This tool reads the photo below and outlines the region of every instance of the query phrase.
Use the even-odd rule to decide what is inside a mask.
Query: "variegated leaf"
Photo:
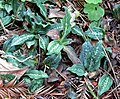
[[[109,76],[105,74],[100,78],[100,79],[98,83],[98,94],[99,96],[103,94],[104,92],[108,91],[111,86],[112,86],[113,82],[112,78]]]
[[[55,54],[59,54],[61,50],[62,50],[64,46],[60,44],[58,40],[53,40],[55,41],[51,41],[48,46],[47,48],[48,52],[47,55]]]
[[[64,32],[64,34],[68,35],[66,34],[70,33],[71,29],[70,21],[71,17],[70,13],[69,13],[67,8],[65,8],[65,12],[66,14],[62,20],[62,24]]]
[[[36,36],[33,34],[24,34],[20,36],[16,36],[12,41],[11,46],[21,45],[22,44],[29,40],[31,40]]]
[[[86,36],[90,37],[91,38],[96,40],[101,39],[104,37],[104,33],[103,29],[102,29],[98,27],[91,27],[93,28],[89,29],[85,32],[84,32]]]

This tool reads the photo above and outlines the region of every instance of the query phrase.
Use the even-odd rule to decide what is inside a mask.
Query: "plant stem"
[[[90,91],[90,92],[95,99],[99,99],[96,95],[92,90],[92,89],[89,84],[88,84],[86,79],[85,78],[85,82],[87,86]]]
[[[67,34],[65,32],[60,40],[60,43],[62,43],[65,38],[66,38]]]

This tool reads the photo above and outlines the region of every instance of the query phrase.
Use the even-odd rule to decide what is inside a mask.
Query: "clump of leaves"
[[[72,67],[68,67],[67,70],[72,71],[70,72],[74,73],[79,76],[86,76],[86,74],[89,74],[87,73],[92,72],[98,70],[98,69],[100,66],[101,60],[105,55],[103,50],[102,41],[100,41],[94,46],[93,47],[89,41],[86,41],[82,46],[82,51],[81,49],[80,57],[81,63],[72,65]],[[104,74],[100,79],[98,83],[98,95],[101,96],[104,92],[108,91],[111,86],[113,83],[113,81],[110,76]]]
[[[65,7],[64,8],[65,12],[65,16],[61,19],[51,18],[51,20],[48,16],[48,10],[46,10],[53,6],[51,6],[45,5],[47,1],[52,2],[49,0],[21,0],[21,2],[16,0],[11,0],[13,1],[7,2],[10,0],[5,0],[7,1],[0,1],[0,17],[4,26],[5,25],[9,24],[12,20],[14,24],[16,22],[14,21],[19,21],[23,22],[23,27],[26,31],[26,33],[21,35],[15,35],[8,39],[3,45],[4,55],[3,55],[6,60],[11,63],[15,66],[21,68],[29,66],[31,67],[24,71],[25,74],[21,77],[26,83],[26,84],[31,92],[35,92],[39,87],[41,87],[44,82],[44,78],[48,78],[48,74],[41,70],[36,70],[36,66],[40,60],[37,60],[36,56],[41,53],[37,50],[40,49],[44,52],[42,53],[45,57],[42,62],[43,64],[41,65],[46,65],[50,67],[50,69],[56,69],[61,61],[62,57],[61,53],[63,49],[65,50],[65,46],[71,43],[72,39],[71,38],[67,38],[67,35],[72,32],[72,33],[82,37],[83,38],[85,42],[82,46],[82,49],[78,60],[77,56],[71,46],[69,47],[76,57],[72,62],[77,63],[67,69],[73,73],[77,74],[79,76],[86,76],[87,73],[95,71],[100,67],[101,61],[101,60],[105,55],[103,50],[102,41],[101,41],[104,37],[104,31],[99,27],[94,26],[84,32],[83,31],[77,24],[71,24],[71,20],[72,18],[74,23],[76,16],[73,17],[71,13],[69,8]],[[98,21],[104,14],[104,10],[98,5],[103,1],[101,0],[84,0],[88,3],[84,5],[84,13],[87,13],[88,17],[91,21]],[[98,95],[101,95],[105,92],[110,88],[112,84],[112,80],[109,76],[105,75],[104,75],[100,78],[98,86]],[[27,6],[26,8],[26,1],[36,5],[36,9],[39,9],[40,12],[33,11],[33,9],[31,10],[32,9]],[[98,43],[94,46],[93,46],[87,38],[97,40],[99,39]],[[52,33],[53,34],[46,34],[51,31]],[[10,78],[7,76],[2,76],[0,77],[5,77]],[[65,53],[70,54],[66,50]],[[53,33],[54,32],[58,31],[57,32],[59,33]],[[27,53],[25,53],[25,50],[27,50]],[[72,59],[70,55],[68,57]],[[74,96],[76,95],[73,92]],[[22,47],[25,46],[25,48]],[[80,62],[81,59],[81,64]],[[100,86],[105,86],[103,87]]]
[[[73,72],[79,76],[81,76],[85,75],[86,72],[92,72],[96,70],[98,70],[98,67],[99,69],[101,59],[105,56],[104,53],[102,45],[102,41],[100,41],[94,46],[91,45],[89,41],[86,41],[82,46],[81,54],[80,55],[80,59],[82,63],[80,64],[76,64],[71,67],[70,67],[66,70],[71,70],[69,71]],[[79,66],[79,70],[78,68]]]

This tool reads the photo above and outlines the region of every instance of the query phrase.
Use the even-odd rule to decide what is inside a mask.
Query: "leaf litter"
[[[3,23],[6,21],[4,16],[0,15],[1,19],[2,18],[0,30],[0,92],[0,98],[12,98],[39,99],[39,98],[44,99],[64,99],[68,98],[75,99],[91,99],[93,98],[98,99],[97,95],[99,95],[100,99],[108,99],[112,98],[115,99],[119,99],[120,95],[120,88],[119,90],[120,82],[120,35],[120,4],[119,0],[102,0],[102,3],[100,5],[105,11],[104,15],[99,22],[91,23],[94,19],[92,15],[89,11],[84,15],[83,11],[85,2],[94,2],[93,0],[84,2],[84,0],[71,0],[73,1],[65,0],[67,1],[59,0],[52,0],[52,3],[48,0],[42,1],[27,0],[24,4],[24,0],[20,3],[16,2],[19,6],[16,13],[15,13],[14,5],[10,6],[13,12],[7,11],[7,16],[11,16],[6,23]],[[97,60],[100,55],[86,55],[81,59],[79,54],[82,52],[82,46],[86,39],[90,39],[90,43],[95,47],[91,50],[95,49],[99,51],[91,52],[92,54],[101,53],[95,46],[100,38],[101,39],[106,51],[112,65],[113,71],[108,63],[107,59],[104,55],[101,60]],[[4,42],[16,34],[22,37],[22,35],[26,35],[27,32],[28,37],[32,32],[35,38],[25,39],[17,42],[18,39],[9,41],[7,46],[8,50],[4,54],[8,54],[12,55],[16,58],[10,61],[2,57],[4,50],[3,48]],[[66,15],[64,7],[69,8],[69,6],[72,6],[72,10],[70,9],[70,13],[74,13],[76,9],[80,11],[80,15],[74,17],[75,24],[70,28],[69,25],[70,17]],[[26,45],[27,41],[31,42],[39,39],[39,36],[49,37],[49,41],[45,42],[43,38],[42,43],[47,45],[42,47],[40,46],[42,45],[34,43],[28,49]],[[89,60],[84,60],[84,65],[88,64],[86,69],[85,67],[84,75],[80,76],[78,75],[80,72],[80,66],[77,68],[72,68],[76,71],[71,70],[71,72],[67,69],[72,67],[72,65],[80,64],[84,67],[82,63],[84,58]],[[63,47],[59,50],[56,44],[50,45],[50,42],[56,42]],[[41,71],[45,73],[44,75],[48,75],[48,78],[46,77],[41,78],[41,74],[37,73]],[[52,23],[63,23],[64,27],[55,25]],[[32,10],[27,12],[30,14],[25,13],[25,7]],[[62,44],[60,40],[65,33],[67,33],[66,38],[63,37]],[[12,75],[16,76],[10,81],[8,76],[12,77]],[[9,6],[7,2],[2,2],[4,5]],[[61,19],[65,17],[66,24],[64,24],[64,20]],[[76,31],[72,35],[72,29]],[[0,9],[5,7],[1,4]],[[19,65],[21,67],[14,66],[13,64]],[[103,31],[97,27],[102,27]],[[97,13],[98,8],[93,14]],[[12,43],[17,43],[12,46],[11,47]],[[13,20],[9,20],[12,16]],[[32,58],[26,58],[31,56],[32,54]],[[32,78],[28,77],[32,74]],[[36,80],[34,79],[34,75],[36,76]],[[30,92],[31,88],[34,92]],[[97,18],[101,17],[99,14]],[[47,48],[48,45],[52,47]],[[95,2],[99,2],[100,0],[95,1]],[[88,23],[85,27],[85,23]],[[19,59],[24,61],[18,61]],[[99,62],[101,64],[95,64]],[[98,6],[97,4],[93,6]],[[73,28],[74,26],[78,28]],[[96,68],[96,67],[97,65],[100,65]],[[13,16],[10,14],[13,13]],[[87,50],[90,52],[90,49]],[[3,83],[7,81],[7,83]],[[24,53],[22,52],[27,51]],[[50,52],[47,54],[45,53]],[[95,66],[91,67],[88,66]],[[114,78],[113,73],[115,76]],[[47,62],[44,61],[47,60]],[[34,86],[31,85],[34,84]]]

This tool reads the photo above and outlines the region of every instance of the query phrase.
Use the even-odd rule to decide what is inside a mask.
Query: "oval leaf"
[[[113,82],[112,78],[109,76],[105,74],[100,78],[100,79],[98,83],[98,95],[102,95],[104,92],[108,91],[111,86],[112,86]]]
[[[60,62],[62,58],[60,53],[58,54],[53,54],[49,56],[46,58],[45,57],[44,64],[46,64],[46,65],[51,67],[51,69],[56,69],[58,67],[59,63]]]
[[[20,45],[24,43],[29,40],[31,40],[36,36],[32,34],[24,34],[22,35],[17,37],[12,40],[11,46]]]
[[[1,19],[4,26],[5,25],[6,25],[10,23],[11,21],[11,16],[6,16]],[[1,26],[0,25],[0,27],[1,27]]]
[[[31,40],[33,41],[27,41],[26,44],[28,48],[29,48],[38,42],[35,40]]]
[[[85,41],[87,42],[83,43],[82,48],[80,55],[80,59],[83,65],[85,66],[86,62],[86,57],[90,52],[91,54],[91,52],[93,48],[93,47],[89,41]]]
[[[80,26],[75,25],[72,29],[72,33],[75,34],[80,35],[78,36],[83,36],[83,32],[82,31],[79,27]]]
[[[84,32],[86,36],[90,37],[91,38],[96,40],[101,39],[104,37],[104,33],[103,29],[102,29],[98,27],[91,27],[93,28],[89,29],[85,32]]]
[[[37,0],[35,1],[37,5],[40,9],[41,14],[46,18],[47,16],[47,11],[43,4],[41,4],[41,0]]]
[[[65,12],[66,14],[62,20],[62,24],[64,32],[64,34],[66,34],[70,33],[71,29],[70,21],[71,17],[71,16],[67,8],[65,8]]]
[[[85,74],[85,70],[83,65],[81,64],[75,64],[71,67],[68,67],[67,70],[71,71],[73,73],[77,74],[79,76],[83,76]]]
[[[92,72],[93,71],[97,70],[99,68],[101,60],[104,56],[104,53],[102,45],[102,41],[99,41],[93,48],[91,52],[87,54],[86,58],[86,62],[85,66],[87,70]]]
[[[42,48],[45,52],[49,43],[49,38],[44,36],[40,36],[39,43],[40,48]]]
[[[48,46],[47,48],[48,52],[47,55],[56,54],[60,53],[60,52],[63,48],[64,46],[60,44],[58,40],[53,40],[55,41],[51,41]]]
[[[48,78],[48,75],[44,72],[40,70],[39,71],[37,70],[32,70],[28,73],[30,74],[24,74],[30,77],[32,79],[37,79],[44,78]]]

